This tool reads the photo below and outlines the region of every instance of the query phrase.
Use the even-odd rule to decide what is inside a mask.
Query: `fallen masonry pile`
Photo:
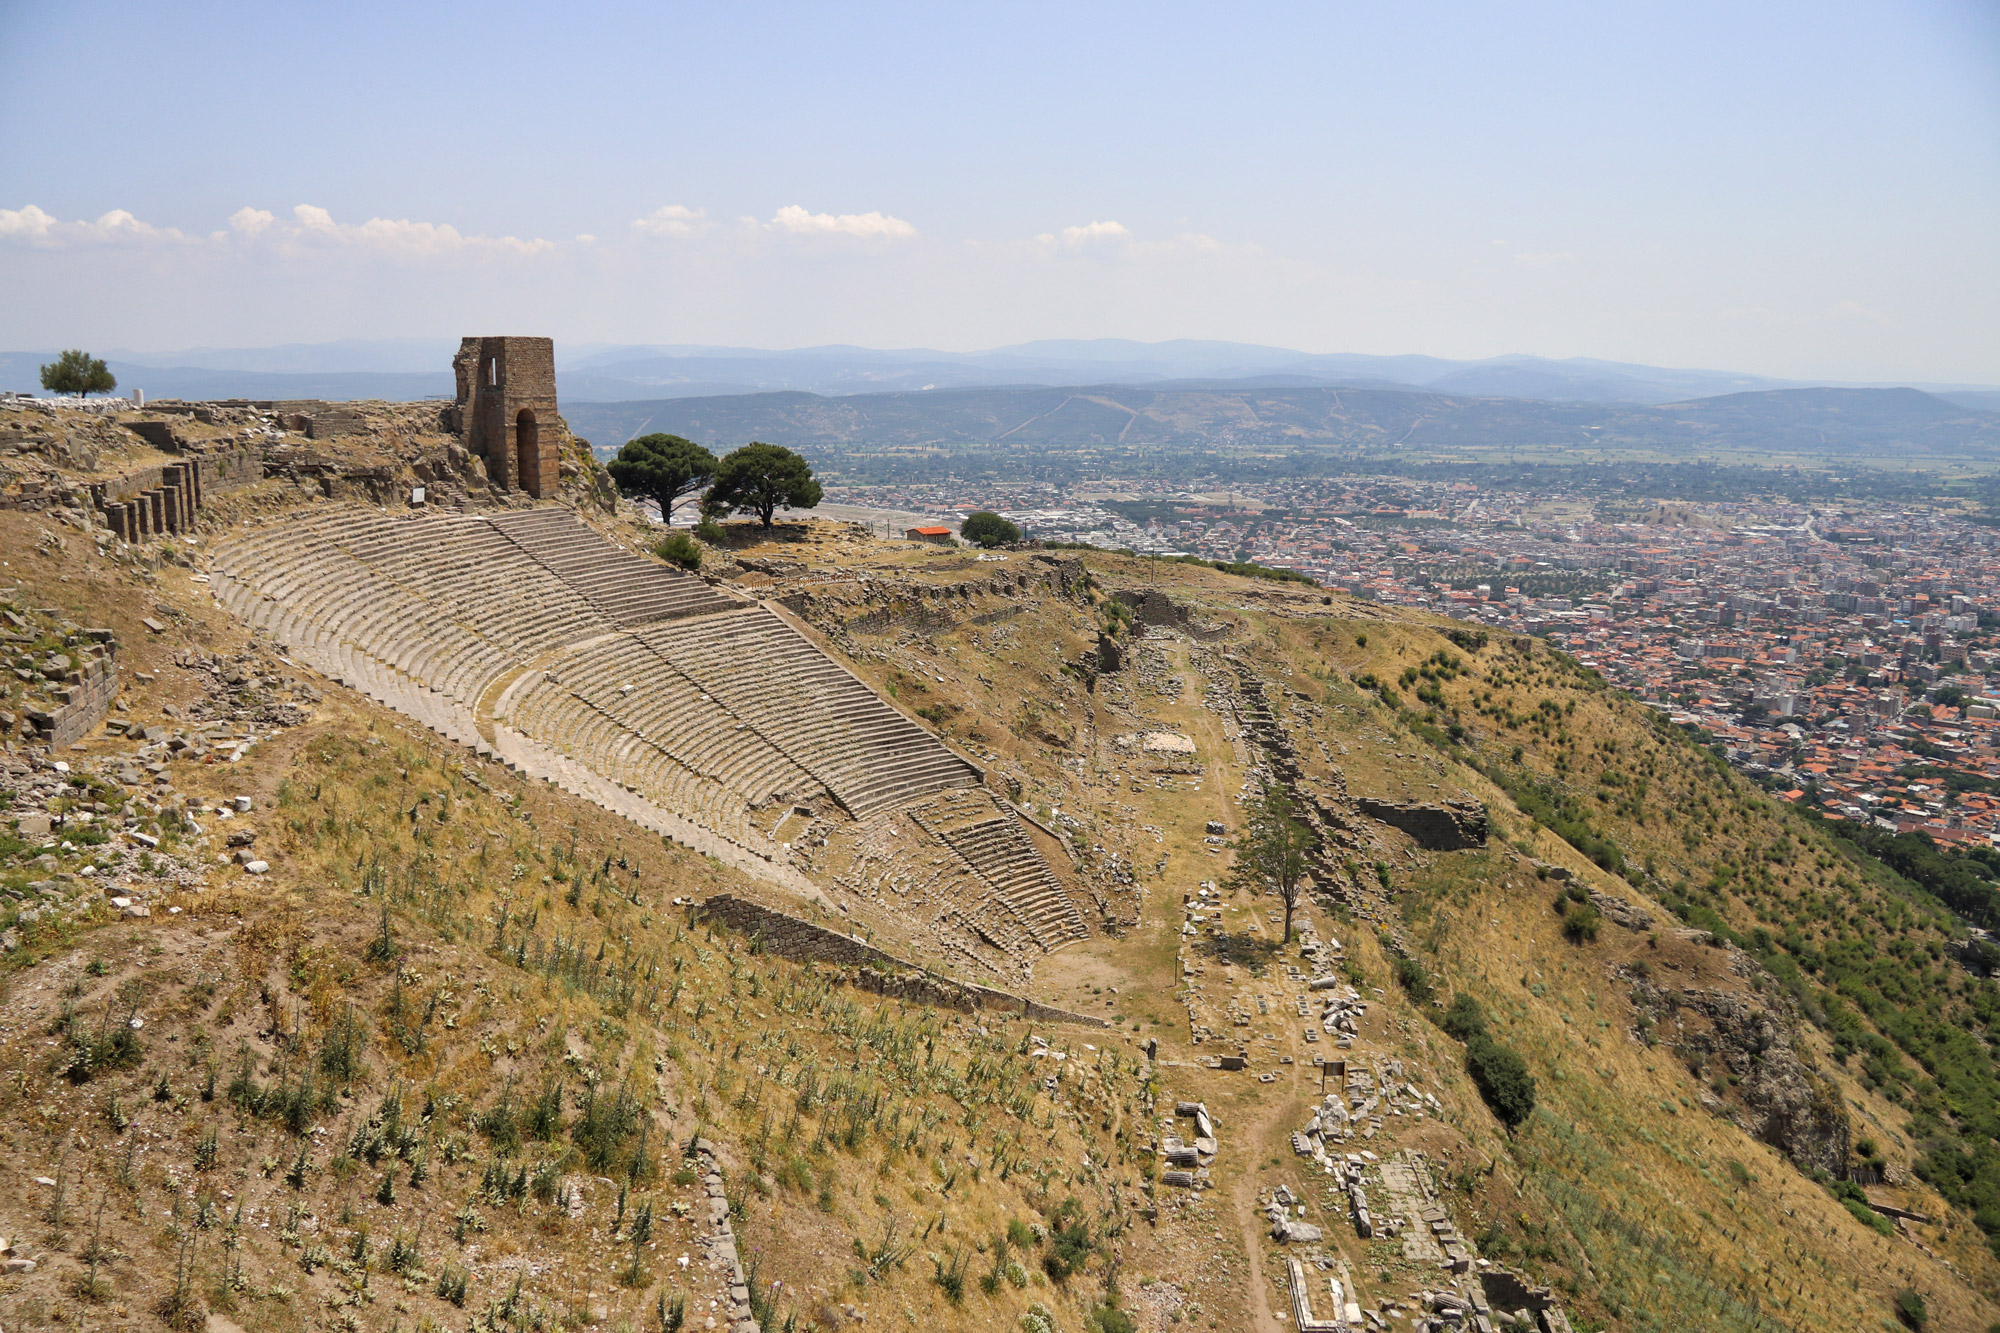
[[[1424,1153],[1409,1149],[1377,1162],[1366,1153],[1380,1199],[1374,1234],[1381,1239],[1400,1237],[1404,1261],[1445,1270],[1458,1276],[1452,1284],[1426,1288],[1399,1299],[1383,1299],[1382,1306],[1396,1316],[1405,1309],[1413,1316],[1410,1327],[1419,1333],[1571,1333],[1571,1327],[1546,1288],[1533,1288],[1513,1275],[1477,1260],[1470,1242],[1460,1235],[1441,1201]],[[1370,1311],[1369,1326],[1378,1329],[1391,1326]]]
[[[133,745],[129,750],[61,758],[28,727],[26,752],[0,753],[0,792],[8,809],[0,830],[19,840],[26,868],[36,878],[0,893],[19,906],[12,927],[0,933],[0,950],[12,951],[65,921],[87,917],[105,906],[128,917],[148,916],[158,895],[202,891],[222,862],[238,874],[258,874],[269,867],[259,850],[248,799],[227,790],[213,798],[180,792],[206,772],[221,773],[274,731],[304,722],[317,692],[289,676],[267,655],[251,650],[230,658],[188,651],[175,660],[203,689],[177,710],[173,723],[142,724],[114,714],[103,729]]]
[[[1480,1288],[1492,1311],[1494,1327],[1506,1333],[1571,1333],[1571,1324],[1558,1306],[1549,1287],[1533,1284],[1506,1269],[1494,1267],[1480,1273]]]
[[[1161,1179],[1164,1184],[1181,1188],[1208,1187],[1209,1170],[1218,1152],[1214,1122],[1204,1102],[1176,1101],[1174,1119],[1162,1119],[1161,1154],[1172,1168],[1162,1172]],[[1183,1143],[1177,1135],[1177,1119],[1192,1119],[1196,1135],[1192,1143]]]
[[[1305,1208],[1302,1200],[1292,1192],[1288,1186],[1280,1185],[1267,1198],[1264,1208],[1265,1219],[1271,1224],[1271,1238],[1280,1243],[1294,1243],[1313,1244],[1324,1240],[1324,1234],[1321,1228],[1303,1220]]]
[[[1350,1048],[1358,1031],[1359,1020],[1367,1012],[1368,1006],[1351,986],[1341,986],[1338,992],[1325,997],[1320,1018],[1321,1029],[1336,1040],[1336,1044],[1343,1049]],[[1319,984],[1315,981],[1315,989],[1319,989]]]

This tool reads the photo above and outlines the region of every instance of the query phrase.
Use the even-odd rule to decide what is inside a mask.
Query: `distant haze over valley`
[[[917,349],[881,350],[841,345],[781,350],[721,347],[558,344],[559,395],[567,402],[636,402],[792,391],[826,396],[1024,386],[1159,385],[1182,381],[1229,382],[1241,389],[1334,387],[1419,389],[1452,396],[1652,405],[1751,391],[1830,385],[1842,382],[1784,380],[1718,370],[1664,368],[1591,359],[1512,356],[1460,361],[1421,355],[1316,354],[1255,344],[1192,340],[1157,342],[1103,339],[1038,341],[970,353]],[[457,340],[408,338],[155,353],[100,349],[124,388],[142,388],[150,397],[229,398],[418,399],[452,394],[449,361]],[[0,390],[38,392],[37,368],[56,354],[49,350],[0,354]],[[2000,409],[2000,386],[1913,383],[1970,408]]]

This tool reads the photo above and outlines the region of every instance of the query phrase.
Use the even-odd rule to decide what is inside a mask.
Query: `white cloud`
[[[275,222],[275,215],[268,211],[247,206],[238,210],[229,219],[229,226],[232,231],[251,237],[258,236]]]
[[[662,206],[651,213],[632,222],[631,227],[649,235],[678,238],[690,237],[707,228],[706,210],[676,204]]]
[[[56,246],[73,243],[134,242],[160,241],[178,243],[193,239],[176,229],[156,227],[139,219],[127,210],[115,209],[102,214],[94,221],[64,222],[31,203],[20,210],[0,209],[0,238],[40,246]]]
[[[1133,249],[1145,252],[1161,254],[1206,254],[1219,253],[1232,248],[1216,238],[1204,233],[1180,233],[1164,241],[1151,243],[1135,242]]]
[[[860,214],[842,214],[812,213],[800,206],[790,205],[779,209],[768,225],[770,229],[797,235],[842,235],[866,239],[907,240],[917,236],[917,229],[910,222],[876,211]]]
[[[1884,326],[1894,326],[1896,322],[1887,316],[1852,299],[1844,299],[1834,304],[1830,312],[1834,317],[1856,319]]]
[[[31,204],[20,210],[0,209],[0,237],[33,241],[46,238],[58,224],[58,220],[35,205]]]
[[[1131,241],[1132,233],[1122,224],[1110,219],[1064,228],[1060,233],[1042,233],[1035,238],[1040,244],[1076,250],[1095,242],[1118,241]]]
[[[1575,261],[1576,256],[1569,252],[1549,252],[1535,253],[1524,252],[1513,255],[1513,261],[1517,266],[1527,268],[1546,268]]]
[[[285,240],[355,247],[399,255],[432,256],[472,253],[523,256],[554,250],[557,243],[543,239],[525,240],[511,236],[465,235],[450,225],[399,219],[373,218],[358,224],[337,223],[325,208],[302,204],[293,207],[294,222],[286,231]]]
[[[125,209],[110,210],[93,221],[63,222],[33,204],[19,210],[0,209],[0,238],[44,247],[97,243],[222,244],[230,242],[295,248],[301,245],[338,246],[419,257],[458,254],[531,255],[556,248],[554,241],[463,234],[448,224],[376,218],[357,224],[338,223],[325,208],[303,204],[294,207],[291,220],[281,220],[270,211],[247,206],[230,215],[227,229],[202,238],[146,222]]]

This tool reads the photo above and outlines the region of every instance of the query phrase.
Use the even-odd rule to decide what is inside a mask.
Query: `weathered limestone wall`
[[[1143,626],[1158,627],[1183,632],[1202,642],[1212,642],[1226,636],[1229,627],[1225,624],[1205,625],[1197,623],[1190,614],[1187,606],[1176,602],[1164,593],[1150,589],[1118,589],[1112,595],[1133,610],[1135,619]]]
[[[1004,1010],[1042,1021],[1108,1026],[1102,1019],[1046,1005],[996,989],[943,977],[883,951],[859,939],[733,895],[721,894],[706,899],[700,909],[706,918],[752,936],[769,952],[797,961],[827,963],[855,970],[844,976],[849,984],[887,997],[967,1011]]]
[[[80,739],[101,723],[110,710],[119,690],[114,645],[110,630],[90,630],[91,644],[67,650],[82,659],[72,670],[67,684],[58,693],[66,701],[53,710],[26,708],[25,716],[42,741],[57,749]]]

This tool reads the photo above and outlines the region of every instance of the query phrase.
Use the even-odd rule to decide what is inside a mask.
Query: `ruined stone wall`
[[[107,527],[121,540],[136,541],[191,529],[206,496],[252,483],[263,476],[262,449],[256,445],[241,445],[192,453],[182,461],[134,470],[124,476],[90,485],[92,507],[102,513]]]
[[[1142,626],[1163,628],[1186,634],[1200,642],[1215,642],[1227,636],[1230,630],[1228,623],[1204,624],[1195,621],[1187,606],[1176,602],[1165,594],[1153,589],[1120,589],[1113,592],[1113,597],[1133,610],[1135,620]]]
[[[710,897],[700,905],[705,918],[754,937],[766,951],[795,961],[827,963],[854,970],[843,977],[850,985],[892,998],[966,1011],[986,1010],[1009,1011],[1034,1020],[1108,1026],[1103,1019],[1049,1006],[1000,990],[937,975],[846,934],[733,895],[723,894]]]
[[[81,658],[57,694],[64,702],[52,710],[33,708],[24,709],[27,720],[42,741],[57,749],[81,739],[102,722],[110,711],[118,692],[115,647],[110,630],[89,630],[90,644],[68,650]]]
[[[1426,850],[1461,850],[1484,846],[1487,840],[1488,820],[1485,811],[1466,802],[1447,805],[1397,803],[1363,796],[1357,803],[1362,814],[1405,832]]]

